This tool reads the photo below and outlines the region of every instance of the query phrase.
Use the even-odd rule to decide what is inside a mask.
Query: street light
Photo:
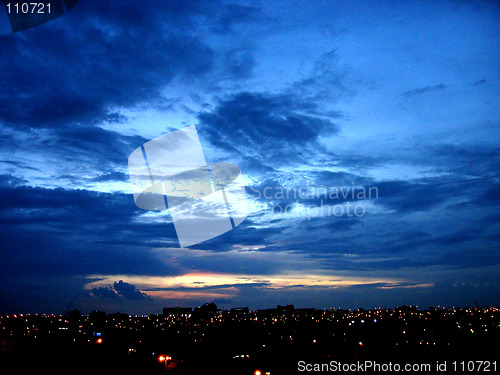
[[[164,363],[165,368],[167,368],[168,364],[168,361],[172,360],[172,357],[170,356],[163,355],[159,355],[158,360],[160,363]]]

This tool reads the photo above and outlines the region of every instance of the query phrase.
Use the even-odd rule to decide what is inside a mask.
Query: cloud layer
[[[361,8],[328,2],[303,3],[297,8],[264,3],[190,1],[126,2],[82,2],[69,13],[51,22],[20,33],[0,36],[0,224],[0,313],[39,312],[64,312],[71,300],[81,310],[104,309],[148,313],[167,305],[197,305],[212,299],[227,306],[247,304],[254,308],[291,302],[298,306],[349,307],[412,304],[498,304],[500,257],[500,192],[499,111],[499,54],[494,39],[500,11],[496,3],[407,5],[404,12],[396,6],[367,4]],[[180,248],[169,211],[149,212],[136,208],[130,188],[126,161],[130,153],[152,138],[189,125],[196,125],[207,161],[237,163],[245,178],[250,215],[238,228],[189,249]]]

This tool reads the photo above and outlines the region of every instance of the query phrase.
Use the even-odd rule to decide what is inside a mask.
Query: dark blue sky
[[[262,308],[289,303],[302,307],[378,307],[406,304],[455,306],[500,304],[500,37],[500,8],[495,1],[352,2],[316,1],[262,2],[174,1],[81,1],[72,11],[53,21],[22,32],[0,35],[0,313],[64,313],[69,305],[87,312],[96,309],[134,313],[157,312],[164,306],[196,306],[212,299],[220,306]],[[207,162],[230,162],[240,166],[247,188],[249,215],[239,227],[216,238],[185,249],[180,248],[169,212],[146,212],[135,206],[127,170],[128,155],[149,140],[192,124],[197,126]]]

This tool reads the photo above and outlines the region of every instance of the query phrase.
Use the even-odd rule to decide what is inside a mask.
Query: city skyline
[[[499,3],[494,1],[353,2],[191,1],[137,2],[130,0],[98,2],[81,0],[69,12],[36,27],[0,36],[0,267],[0,315],[27,313],[64,313],[67,309],[121,311],[137,314],[161,311],[164,306],[198,306],[210,301],[227,308],[247,306],[254,310],[290,304],[296,307],[356,309],[404,305],[462,307],[500,305],[500,55],[498,45]],[[127,161],[132,152],[153,139],[195,125],[207,165],[222,163],[239,166],[248,208],[243,222],[219,236],[181,248],[170,210],[146,211],[135,205]]]
[[[475,369],[496,370],[498,364],[495,358],[499,326],[500,308],[443,309],[439,308],[419,309],[415,306],[400,306],[393,309],[369,310],[335,310],[297,309],[290,305],[255,311],[244,308],[221,310],[213,302],[194,308],[164,308],[162,314],[131,315],[119,312],[107,314],[101,311],[84,314],[75,309],[62,316],[32,315],[0,316],[1,357],[11,364],[19,363],[29,352],[34,369],[48,367],[62,373],[67,372],[76,365],[91,369],[99,368],[122,373],[157,372],[196,374],[203,372],[222,374],[242,374],[255,375],[266,373],[275,375],[297,373],[316,367],[326,372],[339,367],[346,372],[369,368],[379,372],[391,367],[397,371],[430,371],[433,367],[445,372],[446,368],[470,370]]]

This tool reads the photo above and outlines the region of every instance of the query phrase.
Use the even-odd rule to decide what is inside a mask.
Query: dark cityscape
[[[428,371],[445,362],[449,370],[489,368],[496,371],[500,333],[500,309],[493,307],[444,308],[439,306],[421,309],[416,306],[406,306],[369,310],[316,309],[296,308],[291,304],[270,309],[251,311],[246,307],[221,310],[212,302],[195,308],[187,307],[163,308],[163,314],[152,315],[131,315],[119,312],[107,314],[102,311],[94,311],[85,316],[75,309],[64,315],[13,315],[0,317],[0,327],[2,347],[0,359],[2,364],[15,364],[24,369],[66,373],[77,369],[97,373],[155,373],[178,374],[290,374],[308,371],[354,371],[357,366],[368,366],[367,370],[384,370],[384,366],[410,366],[409,371]]]

